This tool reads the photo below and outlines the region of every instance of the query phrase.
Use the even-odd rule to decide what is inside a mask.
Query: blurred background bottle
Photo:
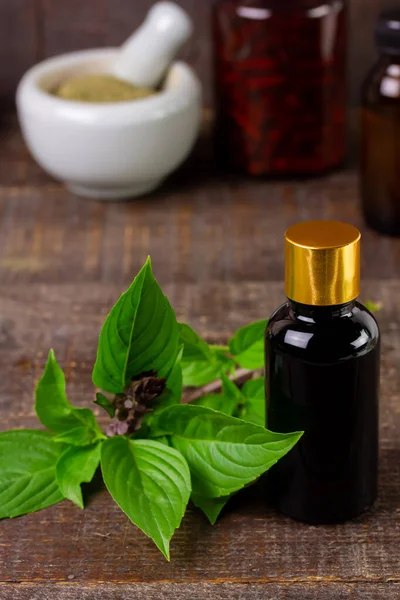
[[[343,0],[284,0],[219,0],[214,6],[213,25],[214,29],[217,118],[216,125],[217,153],[222,163],[253,175],[301,175],[318,174],[338,165],[344,160],[346,143],[346,6]]]
[[[361,192],[362,202],[365,219],[370,226],[383,233],[400,236],[400,9],[382,11],[376,24],[375,36],[380,56],[370,71],[363,86],[362,100]]]

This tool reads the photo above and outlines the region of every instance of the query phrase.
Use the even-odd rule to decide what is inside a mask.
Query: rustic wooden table
[[[66,371],[70,400],[84,406],[93,399],[91,376],[98,332],[107,310],[133,278],[148,254],[152,256],[155,272],[179,315],[211,340],[224,340],[235,328],[254,319],[266,317],[283,298],[282,274],[283,270],[282,235],[287,225],[310,218],[339,218],[353,223],[363,229],[363,297],[384,302],[379,316],[383,335],[380,499],[374,510],[351,524],[317,528],[300,524],[278,515],[265,505],[262,490],[252,490],[236,500],[213,529],[196,510],[191,507],[171,545],[171,563],[167,563],[149,540],[132,526],[104,491],[94,496],[84,512],[67,502],[34,515],[0,523],[0,598],[8,600],[223,599],[320,600],[349,598],[353,600],[391,599],[400,598],[400,373],[400,241],[381,237],[364,228],[358,209],[356,175],[349,171],[311,182],[276,183],[217,177],[206,152],[198,151],[196,159],[154,196],[124,204],[104,204],[78,199],[47,178],[28,157],[13,119],[2,123],[0,148],[0,385],[1,429],[37,426],[33,408],[33,388],[43,368],[48,349],[53,346]]]

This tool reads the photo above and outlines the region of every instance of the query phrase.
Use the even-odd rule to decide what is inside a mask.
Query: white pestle
[[[119,56],[111,69],[112,74],[121,79],[140,87],[156,88],[160,83],[167,70],[182,46],[190,36],[193,28],[191,19],[183,9],[174,2],[158,2],[150,10],[144,22],[121,47]]]

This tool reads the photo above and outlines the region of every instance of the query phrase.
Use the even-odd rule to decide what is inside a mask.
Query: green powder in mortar
[[[53,94],[61,98],[73,101],[106,103],[107,102],[124,102],[148,97],[157,93],[153,90],[148,88],[137,87],[127,82],[120,80],[112,75],[98,74],[88,74],[77,76],[62,82]]]

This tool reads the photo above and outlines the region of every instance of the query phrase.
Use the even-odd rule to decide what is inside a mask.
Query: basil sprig
[[[0,518],[13,517],[34,512],[67,499],[83,509],[82,483],[90,482],[100,466],[105,485],[115,501],[133,523],[152,539],[168,560],[170,540],[181,522],[190,499],[214,522],[229,499],[241,489],[255,481],[295,445],[303,433],[281,434],[271,432],[265,428],[264,378],[260,377],[247,381],[241,389],[229,378],[238,368],[259,369],[263,363],[263,336],[266,320],[251,324],[237,331],[226,347],[209,345],[188,325],[178,323],[173,309],[153,276],[151,262],[149,258],[128,290],[121,296],[107,317],[100,334],[93,378],[97,391],[95,403],[102,408],[111,420],[104,433],[91,409],[74,407],[68,400],[64,375],[51,349],[42,377],[37,385],[35,407],[40,423],[48,430],[19,430],[0,433]],[[203,395],[191,404],[181,404],[183,386],[203,386],[217,379],[222,379],[222,392]]]

